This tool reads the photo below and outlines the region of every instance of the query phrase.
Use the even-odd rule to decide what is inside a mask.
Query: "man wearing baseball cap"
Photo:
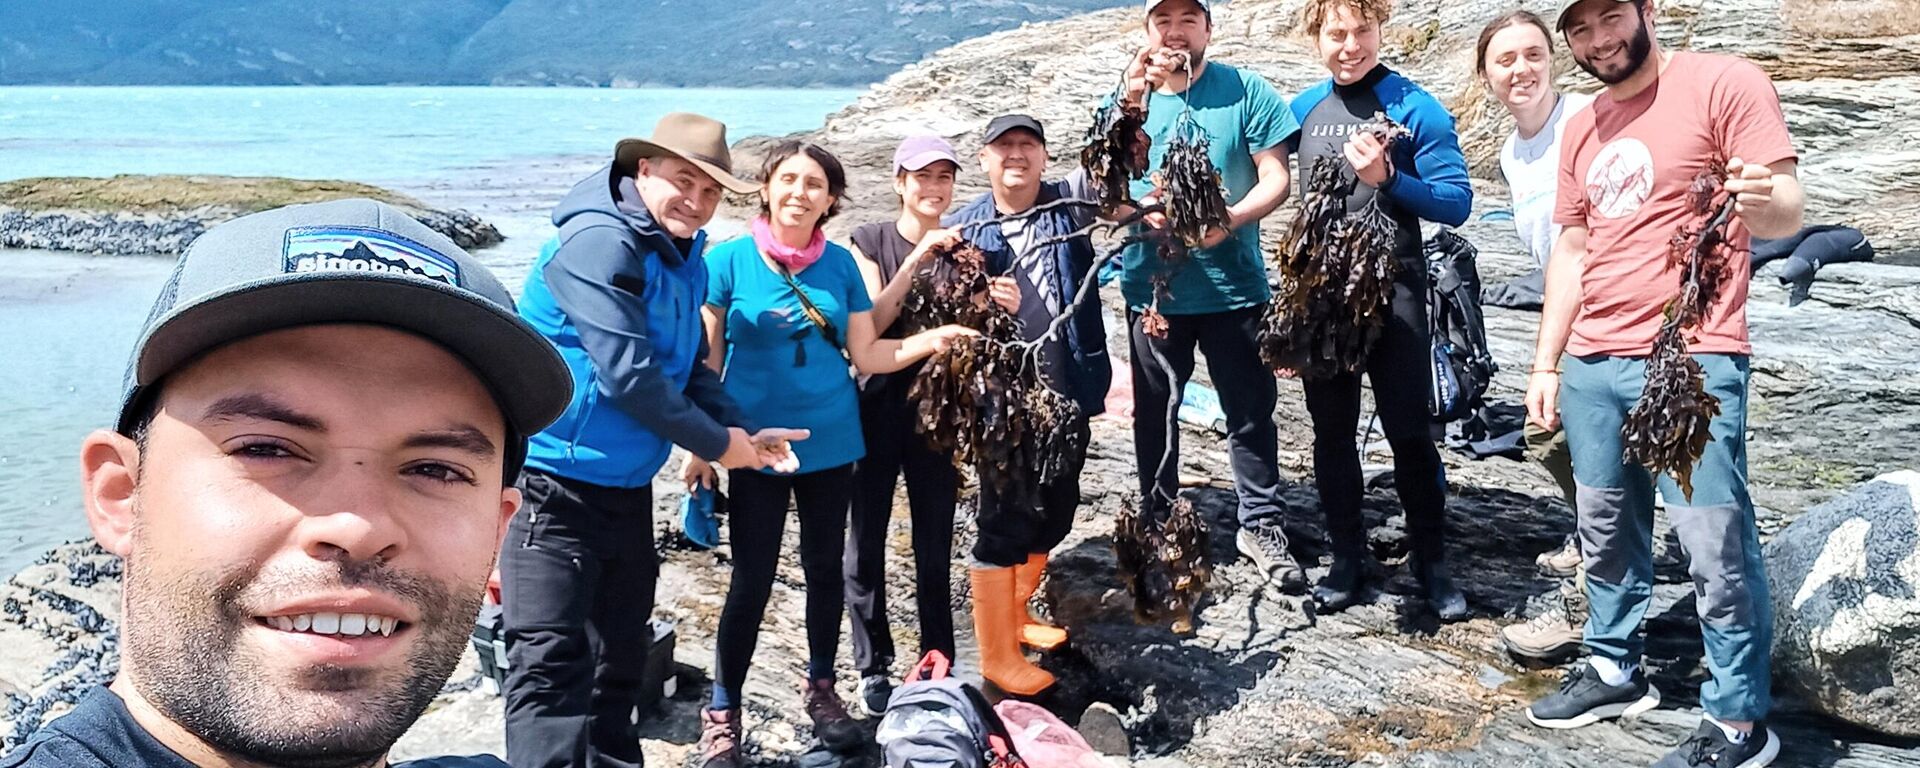
[[[648,649],[658,564],[653,545],[652,481],[676,445],[727,467],[795,469],[786,440],[806,437],[786,430],[755,431],[723,388],[718,375],[701,364],[707,353],[700,312],[707,286],[704,231],[726,189],[749,193],[758,185],[734,177],[724,125],[696,114],[674,113],[661,118],[651,138],[619,141],[611,163],[578,183],[552,214],[558,232],[534,261],[524,289],[520,314],[557,349],[571,374],[572,399],[552,427],[532,436],[521,486],[527,505],[513,519],[501,552],[502,610],[510,666],[504,688],[508,761],[517,768],[638,767],[643,757],[632,726]]]
[[[1169,269],[1152,244],[1137,244],[1124,251],[1121,286],[1130,314],[1136,458],[1144,501],[1163,508],[1147,517],[1165,516],[1164,504],[1177,493],[1174,478],[1159,472],[1166,451],[1176,452],[1166,464],[1178,466],[1179,432],[1164,416],[1192,374],[1196,348],[1204,353],[1226,417],[1230,458],[1238,499],[1237,549],[1285,591],[1304,590],[1306,581],[1280,526],[1286,507],[1280,496],[1276,427],[1277,381],[1259,356],[1255,337],[1271,295],[1259,239],[1259,221],[1280,206],[1290,187],[1287,140],[1299,127],[1285,100],[1261,75],[1207,59],[1213,28],[1209,5],[1197,0],[1149,0],[1145,24],[1148,42],[1126,73],[1124,101],[1147,109],[1146,131],[1152,142],[1149,176],[1133,182],[1132,198],[1151,203],[1157,194],[1151,178],[1161,171],[1168,145],[1187,117],[1209,138],[1208,157],[1223,181],[1231,227],[1211,229],[1180,267]],[[1142,320],[1149,308],[1165,319],[1164,334],[1148,334]],[[1164,217],[1154,216],[1147,223],[1164,227]]]
[[[1581,0],[1562,3],[1557,23],[1577,64],[1607,86],[1590,107],[1569,118],[1563,133],[1555,223],[1563,228],[1548,264],[1543,315],[1526,397],[1530,420],[1549,430],[1564,422],[1574,469],[1589,611],[1584,637],[1593,657],[1570,670],[1561,690],[1532,704],[1527,717],[1543,727],[1569,728],[1646,711],[1662,699],[1641,664],[1653,572],[1651,541],[1656,487],[1690,560],[1709,676],[1698,697],[1706,718],[1689,739],[1657,764],[1657,768],[1755,768],[1771,764],[1782,747],[1764,723],[1770,709],[1771,599],[1749,491],[1744,447],[1751,347],[1745,322],[1750,237],[1784,237],[1801,228],[1804,203],[1796,173],[1797,157],[1775,89],[1761,68],[1737,57],[1662,49],[1654,33],[1652,0]],[[1626,459],[1622,425],[1647,384],[1647,367],[1669,302],[1682,294],[1686,275],[1669,253],[1681,227],[1707,223],[1689,204],[1689,190],[1703,170],[1724,163],[1724,190],[1736,200],[1725,248],[1715,250],[1719,286],[1696,324],[1682,327],[1689,355],[1718,409],[1687,489]]]
[[[1090,434],[1087,420],[1102,413],[1111,375],[1102,308],[1097,300],[1071,306],[1097,256],[1089,238],[1083,235],[1047,245],[1090,224],[1097,213],[1096,205],[1074,205],[1034,210],[1063,199],[1094,200],[1084,169],[1060,181],[1044,181],[1049,158],[1043,126],[1029,115],[1009,114],[993,118],[986,127],[979,159],[991,189],[962,208],[948,222],[987,254],[988,273],[1011,278],[1018,292],[1014,306],[1026,341],[1037,341],[1063,313],[1072,312],[1062,331],[1039,348],[1041,381],[1079,405],[1078,441],[1058,479],[1043,488],[1037,499],[1011,498],[988,482],[980,485],[976,540],[970,572],[974,618],[983,678],[1003,691],[1020,696],[1036,696],[1054,684],[1054,677],[1022,656],[1022,644],[1048,651],[1066,642],[1064,630],[1038,622],[1026,608],[1044,576],[1050,553],[1069,533],[1080,499],[1080,475]]]
[[[218,225],[192,243],[165,285],[133,352],[117,428],[88,435],[82,446],[85,509],[96,542],[125,560],[118,675],[2,760],[2,766],[375,766],[435,698],[463,652],[506,521],[522,504],[513,485],[529,435],[547,426],[567,405],[567,371],[552,347],[515,315],[509,293],[487,270],[448,240],[393,208],[368,199],[273,209]],[[426,759],[407,766],[500,766],[490,758]]]
[[[937,649],[952,659],[955,649],[949,570],[959,478],[950,457],[933,452],[914,426],[916,416],[906,396],[920,363],[899,372],[866,376],[860,386],[860,417],[867,453],[853,468],[854,489],[843,573],[855,664],[861,673],[858,702],[868,716],[883,714],[892,691],[894,646],[885,596],[887,536],[897,481],[904,476],[910,513],[920,654]],[[901,201],[898,216],[857,226],[851,234],[853,251],[873,301],[872,318],[884,338],[906,338],[908,328],[898,319],[917,266],[933,246],[952,243],[955,233],[941,228],[941,218],[950,208],[960,160],[951,145],[938,135],[914,135],[900,142],[893,157],[894,190]]]

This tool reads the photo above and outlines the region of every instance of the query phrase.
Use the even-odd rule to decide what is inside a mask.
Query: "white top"
[[[1594,95],[1562,93],[1544,127],[1531,139],[1522,139],[1516,131],[1508,136],[1502,148],[1500,162],[1502,174],[1512,191],[1515,230],[1538,266],[1545,267],[1561,228],[1553,223],[1560,154],[1562,129],[1567,119],[1592,103]]]

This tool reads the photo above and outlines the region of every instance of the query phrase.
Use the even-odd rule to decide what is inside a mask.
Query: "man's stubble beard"
[[[166,575],[155,574],[144,557],[128,557],[122,643],[140,696],[169,720],[222,753],[266,765],[294,768],[355,768],[376,764],[432,702],[457,664],[482,597],[478,587],[466,597],[425,579],[396,573],[379,564],[332,564],[333,575],[263,576],[254,566]],[[295,594],[347,585],[389,591],[424,612],[407,631],[420,633],[397,681],[386,682],[378,670],[325,665],[295,671],[295,680],[284,680],[251,649],[242,648],[240,635],[254,620],[249,609],[271,594]],[[302,699],[318,692],[365,691],[347,706],[355,717],[349,721],[304,708]],[[133,551],[139,552],[144,534],[136,521]]]

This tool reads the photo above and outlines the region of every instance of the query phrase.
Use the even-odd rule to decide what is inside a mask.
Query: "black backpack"
[[[887,768],[1028,768],[1019,756],[1003,723],[978,688],[950,676],[950,661],[940,651],[931,651],[892,695],[876,735]]]
[[[1432,383],[1429,401],[1430,413],[1437,424],[1465,419],[1477,411],[1497,369],[1489,348],[1480,298],[1481,283],[1476,264],[1477,248],[1451,229],[1443,229],[1424,244],[1429,276],[1428,311],[1431,349]]]

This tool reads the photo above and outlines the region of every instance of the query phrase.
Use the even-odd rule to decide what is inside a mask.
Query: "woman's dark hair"
[[[779,166],[797,155],[804,154],[822,167],[827,178],[829,194],[834,198],[834,202],[815,225],[822,226],[838,212],[846,191],[847,177],[843,166],[833,154],[816,144],[795,140],[782,141],[769,151],[763,163],[760,177],[762,186],[761,215],[771,219],[770,202],[764,193]]]
[[[1500,16],[1487,24],[1480,33],[1476,47],[1475,64],[1475,75],[1485,77],[1485,58],[1493,36],[1503,29],[1524,24],[1530,24],[1538,28],[1546,39],[1549,55],[1554,51],[1554,34],[1544,20],[1534,12],[1522,9],[1511,11]]]

